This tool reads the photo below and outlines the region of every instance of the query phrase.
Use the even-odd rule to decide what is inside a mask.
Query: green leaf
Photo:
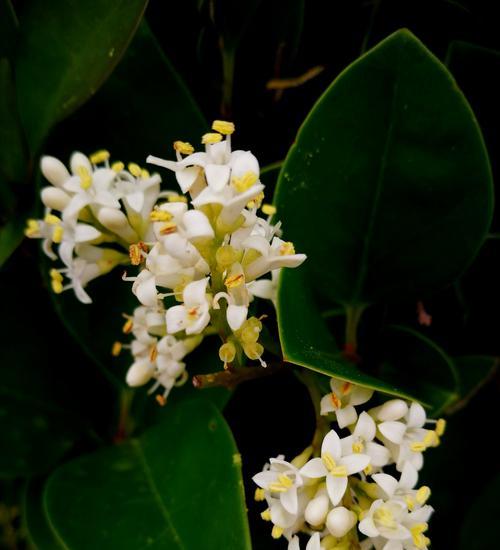
[[[34,0],[26,5],[20,20],[20,42],[16,70],[20,110],[32,152],[36,150],[53,125],[67,116],[94,94],[116,65],[133,35],[145,9],[146,0],[98,0],[91,2],[56,0],[51,2],[49,11],[44,0]]]
[[[355,383],[388,394],[410,399],[414,398],[413,392],[409,392],[396,385],[378,379],[361,371],[356,365],[344,359],[333,337],[330,333],[320,312],[310,284],[306,280],[304,271],[300,268],[295,270],[284,270],[281,275],[278,293],[278,324],[284,360],[326,375]]]
[[[469,512],[461,529],[461,535],[460,550],[491,550],[495,545],[494,541],[497,540],[498,502],[498,495],[500,492],[500,475],[497,475],[487,486],[474,502]]]
[[[18,23],[14,8],[10,0],[0,0],[0,57],[6,57],[10,58],[14,52],[16,46],[18,34]]]
[[[297,250],[307,253],[309,269],[320,292],[335,301],[356,306],[431,291],[448,283],[465,269],[477,252],[488,230],[492,213],[492,183],[488,160],[481,134],[471,109],[444,66],[408,30],[399,30],[347,68],[323,95],[305,120],[283,166],[275,200],[287,237],[295,242]]]
[[[492,377],[496,371],[498,366],[498,358],[483,356],[467,356],[463,357],[458,357],[454,359],[454,363],[459,379],[459,392],[460,398],[447,409],[446,413],[454,413],[463,408]]]
[[[140,438],[78,458],[55,471],[46,484],[44,499],[48,518],[55,534],[65,547],[74,550],[98,547],[130,549],[146,548],[214,548],[249,549],[250,545],[241,474],[240,458],[227,425],[216,409],[203,402],[191,402],[172,408],[168,421],[149,430]]]

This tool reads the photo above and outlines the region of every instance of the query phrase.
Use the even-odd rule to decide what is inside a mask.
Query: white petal
[[[320,533],[316,531],[310,538],[306,546],[306,550],[321,550],[320,541]]]
[[[297,536],[293,536],[289,542],[287,550],[300,550],[300,546],[299,539]]]
[[[78,174],[78,168],[82,167],[92,173],[92,166],[87,156],[79,152],[74,152],[70,159],[70,164],[71,170],[74,174]]]
[[[199,313],[198,317],[196,321],[192,323],[188,323],[186,327],[186,334],[192,335],[193,334],[200,334],[208,324],[210,321],[210,316],[208,310],[208,306],[206,305]]]
[[[142,386],[143,385],[150,381],[154,373],[154,369],[150,363],[146,361],[138,361],[133,364],[129,369],[126,376],[126,381],[129,386],[134,387]]]
[[[166,320],[167,332],[170,334],[174,334],[180,331],[185,329],[187,323],[186,308],[181,305],[177,306],[173,306],[168,309],[166,313]]]
[[[360,415],[358,419],[354,433],[356,436],[360,437],[365,441],[371,441],[374,439],[376,432],[376,427],[375,423],[373,419],[367,412],[363,411]]]
[[[184,215],[182,220],[185,230],[187,239],[210,238],[214,238],[214,231],[207,217],[203,212],[196,210],[189,210]]]
[[[200,175],[200,168],[197,166],[191,166],[178,171],[175,173],[177,182],[183,193],[187,193],[193,186]]]
[[[384,446],[380,444],[373,442],[366,442],[366,454],[370,455],[371,461],[371,465],[378,467],[384,466],[388,464],[390,460],[390,451]]]
[[[417,428],[421,428],[425,424],[426,420],[426,414],[425,410],[421,404],[414,402],[410,407],[407,423],[408,427]]]
[[[153,307],[157,305],[157,294],[154,276],[148,276],[141,280],[140,280],[133,290],[136,295],[138,299],[143,305]],[[136,284],[139,279],[139,277],[136,281]],[[145,270],[141,274],[147,271]]]
[[[63,190],[57,187],[50,186],[42,189],[41,194],[41,199],[44,205],[48,208],[56,210],[62,212],[70,202],[70,195]]]
[[[394,399],[388,401],[378,408],[377,415],[378,420],[383,421],[393,421],[398,420],[407,414],[408,410],[408,406],[404,400],[398,399]]]
[[[400,479],[399,483],[401,488],[409,490],[414,488],[417,483],[418,479],[418,472],[414,466],[408,461],[403,468]]]
[[[223,224],[230,225],[236,221],[239,215],[246,205],[249,202],[263,191],[264,187],[262,184],[254,184],[251,188],[244,192],[238,194],[224,205],[220,215],[220,219]]]
[[[281,503],[287,512],[291,514],[296,514],[298,510],[298,505],[297,490],[292,487],[288,491],[281,493],[280,498]]]
[[[66,266],[71,267],[73,260],[74,243],[68,241],[64,241],[59,245],[58,252],[60,257],[63,262]]]
[[[275,482],[277,478],[277,473],[268,470],[257,473],[251,478],[258,486],[266,490],[270,484]]]
[[[232,331],[238,330],[245,321],[247,317],[248,311],[248,307],[244,306],[240,306],[232,304],[228,306],[226,316],[227,314],[227,321]]]
[[[352,406],[347,406],[343,408],[336,411],[336,418],[340,428],[343,428],[352,424],[356,422],[357,416],[356,409]]]
[[[392,498],[398,486],[398,482],[395,478],[388,474],[382,473],[372,475],[373,480],[382,490],[385,494],[386,499]]]
[[[342,499],[345,493],[347,487],[348,481],[347,477],[336,477],[328,475],[326,479],[327,488],[328,494],[333,505],[336,506]]]
[[[336,410],[336,409],[331,398],[331,394],[326,394],[328,395],[323,396],[320,402],[320,411],[321,415],[325,415]]]
[[[399,540],[390,540],[384,545],[382,550],[403,550],[403,545],[401,541]]]
[[[320,478],[326,476],[328,472],[321,458],[313,458],[306,463],[300,470],[300,474],[307,477],[312,478]]]
[[[259,165],[257,158],[249,151],[240,151],[238,155],[236,151],[232,154],[231,163],[232,171],[231,176],[240,179],[248,173],[254,174],[258,177],[260,172]]]
[[[225,165],[207,164],[205,167],[205,175],[207,180],[207,184],[215,191],[218,192],[222,190],[229,182],[230,170],[229,166]]]
[[[340,464],[344,465],[347,469],[348,476],[359,472],[366,468],[370,462],[370,458],[368,455],[359,453],[355,453],[345,456],[340,459]]]
[[[101,236],[101,232],[94,227],[90,225],[84,224],[77,224],[75,228],[75,232],[74,237],[75,243],[82,243],[91,241]]]
[[[257,235],[251,235],[242,242],[241,246],[246,249],[253,249],[259,252],[263,256],[268,256],[270,252],[270,245],[268,241],[265,237]]]
[[[325,437],[322,443],[321,454],[329,453],[333,457],[335,461],[339,460],[342,454],[341,448],[340,439],[338,435],[334,430],[330,430]]]
[[[90,203],[90,197],[86,194],[78,194],[73,196],[63,212],[63,221],[72,221],[76,220],[80,211]]]
[[[390,441],[396,444],[400,444],[406,431],[406,426],[402,422],[394,421],[386,421],[379,424],[378,428],[384,437],[385,437]]]
[[[135,192],[127,194],[124,199],[130,208],[136,212],[141,212],[142,208],[144,204],[144,193],[140,190],[135,191]]]
[[[201,304],[206,302],[206,289],[208,282],[208,278],[204,278],[197,281],[193,281],[186,286],[183,291],[183,299],[187,307],[194,306]]]
[[[53,185],[57,187],[61,187],[66,180],[70,178],[70,174],[63,163],[58,159],[54,157],[50,156],[43,156],[41,160],[40,166],[42,173],[47,180]]]
[[[370,516],[364,519],[358,524],[358,528],[360,532],[369,537],[375,537],[379,536],[379,532],[373,521],[372,517]]]
[[[248,285],[248,289],[250,293],[254,296],[263,299],[275,300],[276,296],[276,288],[274,284],[271,280],[267,279],[261,279],[263,280],[254,281]]]
[[[350,404],[355,406],[362,404],[366,402],[371,398],[373,394],[373,390],[371,389],[360,386],[355,386],[352,391],[350,398]]]

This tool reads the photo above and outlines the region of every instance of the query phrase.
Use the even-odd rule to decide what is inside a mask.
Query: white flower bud
[[[330,533],[335,537],[340,538],[347,534],[354,526],[357,521],[356,515],[353,512],[342,506],[338,506],[329,512],[326,521],[326,525]]]
[[[122,211],[114,208],[102,207],[98,214],[98,219],[101,224],[108,229],[121,237],[125,240],[130,243],[138,241],[138,236],[129,224],[128,219]]]
[[[47,180],[53,185],[57,187],[61,187],[70,177],[70,175],[67,169],[61,161],[54,157],[50,156],[44,156],[41,160],[40,166],[42,173]]]
[[[49,208],[55,210],[62,212],[69,202],[70,198],[68,194],[63,190],[57,187],[51,187],[44,187],[41,192],[41,199],[44,205]]]
[[[321,490],[323,491],[318,491],[317,496],[310,501],[307,506],[305,510],[305,519],[311,526],[315,527],[319,526],[324,523],[328,513],[330,506],[330,501],[328,495],[325,490]]]
[[[86,169],[90,173],[92,173],[92,166],[87,156],[79,152],[74,152],[71,157],[70,162],[71,171],[75,174],[78,174],[78,169],[82,167]]]
[[[378,408],[377,413],[377,419],[383,422],[388,421],[394,421],[399,419],[403,417],[408,411],[408,407],[405,401],[398,399],[394,399],[388,401]]]
[[[147,383],[152,378],[153,374],[153,370],[150,365],[147,361],[140,361],[134,363],[129,369],[126,376],[126,381],[128,385],[132,387],[136,387],[141,386]]]

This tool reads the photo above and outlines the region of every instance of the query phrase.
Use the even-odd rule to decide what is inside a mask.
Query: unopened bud
[[[67,169],[61,161],[54,157],[50,156],[44,156],[41,160],[40,166],[42,173],[47,180],[53,185],[57,187],[61,187],[70,177],[70,175]]]
[[[388,401],[382,405],[379,409],[377,413],[377,419],[383,422],[388,421],[394,421],[399,419],[403,417],[408,411],[408,407],[405,401],[398,399],[394,399]]]
[[[322,491],[319,495],[312,499],[308,504],[305,510],[305,518],[308,523],[314,527],[318,527],[324,523],[329,511],[330,503],[328,495],[326,491]]]
[[[152,377],[154,372],[149,363],[144,361],[134,363],[129,369],[126,376],[126,381],[128,385],[132,387],[136,387],[141,386],[147,383]]]
[[[326,525],[330,533],[335,537],[340,538],[346,535],[355,525],[357,521],[357,517],[353,512],[342,506],[338,506],[329,512],[326,521]]]

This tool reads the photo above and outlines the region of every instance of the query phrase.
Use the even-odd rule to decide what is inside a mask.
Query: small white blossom
[[[321,401],[321,414],[324,415],[334,412],[338,423],[341,429],[357,421],[357,413],[354,407],[363,404],[369,400],[373,394],[373,390],[356,385],[350,382],[340,380],[332,377],[330,381],[331,392],[323,397]]]

